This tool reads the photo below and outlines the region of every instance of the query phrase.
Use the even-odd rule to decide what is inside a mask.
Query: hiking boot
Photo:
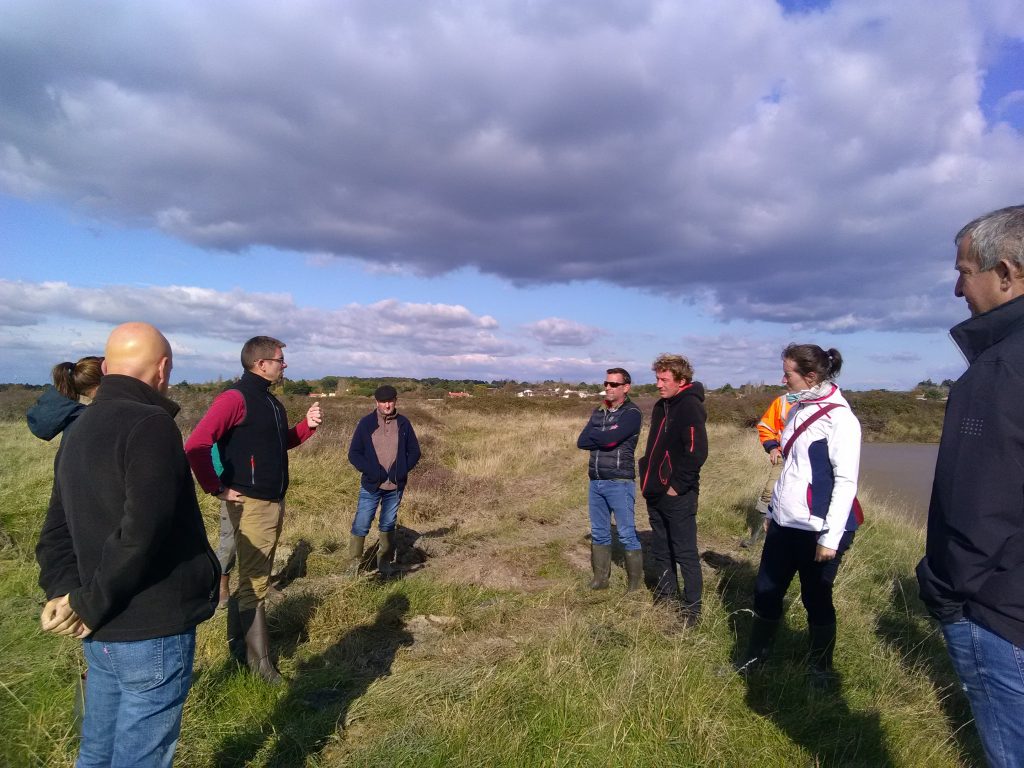
[[[593,578],[588,587],[593,590],[598,590],[607,589],[609,580],[611,567],[611,545],[599,545],[591,544],[591,561],[593,574]]]
[[[345,574],[352,577],[358,576],[364,551],[365,537],[352,535],[349,542],[348,549],[348,554],[344,569]]]
[[[642,550],[627,550],[624,555],[625,568],[628,580],[627,592],[634,592],[640,590],[644,585],[643,557]]]
[[[809,625],[809,644],[808,667],[812,686],[819,689],[826,689],[832,687],[838,679],[833,666],[833,658],[836,640],[836,623],[826,625]]]
[[[735,664],[736,672],[742,677],[746,677],[760,670],[764,665],[769,655],[779,624],[778,620],[773,621],[765,619],[755,614],[747,649],[742,659]]]
[[[264,604],[260,603],[258,608],[239,612],[241,624],[245,631],[245,653],[246,663],[250,670],[271,685],[278,685],[282,683],[283,679],[270,658],[269,645],[269,637]]]

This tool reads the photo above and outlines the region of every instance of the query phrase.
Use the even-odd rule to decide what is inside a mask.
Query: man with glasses
[[[634,453],[642,423],[641,410],[627,397],[631,387],[630,375],[624,368],[607,369],[604,385],[606,395],[580,434],[577,442],[578,448],[590,451],[589,470],[589,514],[591,526],[591,559],[593,578],[589,585],[592,590],[608,588],[611,564],[611,518],[614,517],[619,539],[625,551],[624,558],[628,582],[627,591],[639,590],[643,582],[643,564],[641,546],[636,533],[634,519],[635,487]]]
[[[227,503],[227,511],[235,535],[238,585],[228,604],[228,643],[233,656],[269,683],[281,683],[281,676],[271,661],[264,605],[284,515],[284,499],[289,480],[287,451],[310,438],[323,419],[318,401],[309,408],[305,418],[289,429],[285,408],[268,389],[281,380],[287,366],[283,354],[284,343],[267,335],[250,338],[242,348],[241,361],[245,370],[240,380],[216,398],[184,446],[195,477],[205,491]],[[210,448],[216,444],[224,468],[219,477],[213,466]]]

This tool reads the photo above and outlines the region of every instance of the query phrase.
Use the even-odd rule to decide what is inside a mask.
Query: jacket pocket
[[[672,473],[672,465],[669,453],[666,451],[658,469],[658,478],[662,485],[667,488],[670,482]]]

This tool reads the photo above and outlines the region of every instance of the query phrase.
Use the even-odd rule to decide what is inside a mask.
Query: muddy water
[[[877,495],[891,501],[894,509],[902,512],[912,521],[925,525],[938,444],[863,443],[862,448],[859,483]]]

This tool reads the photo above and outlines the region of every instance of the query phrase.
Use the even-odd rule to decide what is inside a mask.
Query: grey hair
[[[958,248],[965,237],[970,237],[969,253],[976,261],[981,271],[991,270],[1003,259],[1010,261],[1020,269],[1024,269],[1024,206],[1014,206],[993,211],[975,219],[963,227],[955,236],[955,243]]]

